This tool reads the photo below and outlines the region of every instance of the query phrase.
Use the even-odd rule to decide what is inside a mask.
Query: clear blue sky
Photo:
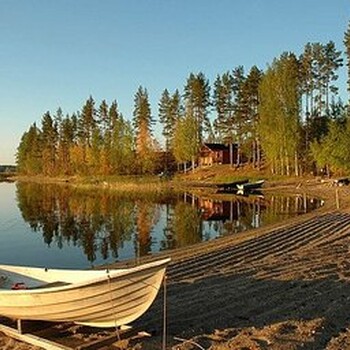
[[[307,42],[327,42],[332,39],[343,52],[343,37],[350,19],[350,0],[20,0],[0,0],[0,164],[14,164],[16,150],[21,136],[33,122],[38,122],[47,110],[55,112],[60,105],[65,114],[78,111],[91,93],[98,104],[104,99],[109,103],[116,98],[122,113],[128,118],[132,118],[133,98],[139,84],[148,89],[153,115],[157,117],[157,104],[162,91],[167,87],[171,92],[177,88],[182,89],[189,73],[202,71],[212,82],[216,75],[241,65],[248,71],[253,64],[263,69],[284,51],[291,51],[299,55]],[[342,98],[346,99],[346,69],[341,69],[339,84]],[[155,135],[160,136],[160,125],[155,126]]]

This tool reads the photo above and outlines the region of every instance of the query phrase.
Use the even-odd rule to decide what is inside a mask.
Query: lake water
[[[222,197],[185,193],[141,194],[119,195],[106,190],[85,191],[62,185],[43,185],[31,183],[14,183],[0,182],[0,264],[9,264],[69,268],[84,268],[138,257],[164,250],[187,246],[222,236],[229,235],[278,221],[313,210],[322,205],[322,201],[306,197],[301,194],[293,196],[271,195],[255,195],[247,197],[228,195]]]

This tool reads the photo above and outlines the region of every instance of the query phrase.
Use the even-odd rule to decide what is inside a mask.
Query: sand
[[[166,295],[163,289],[149,311],[132,325],[148,332],[153,336],[147,338],[127,338],[104,349],[140,349],[151,350],[162,349],[163,304],[167,306],[167,349],[177,350],[202,349],[218,350],[235,349],[328,349],[350,349],[350,187],[335,188],[326,183],[313,182],[302,184],[304,192],[323,197],[327,204],[320,210],[270,226],[201,244],[194,247],[171,252],[172,260],[167,272]],[[1,336],[0,349],[39,349]],[[283,189],[293,191],[296,186],[290,185]]]

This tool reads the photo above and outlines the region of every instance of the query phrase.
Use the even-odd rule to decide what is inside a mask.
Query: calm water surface
[[[61,185],[44,185],[28,183],[10,183],[0,182],[0,264],[11,264],[54,267],[81,268],[138,257],[164,250],[187,246],[226,235],[234,234],[251,228],[258,227],[310,211],[323,204],[320,200],[307,198],[301,194],[293,196],[272,195],[264,196],[253,195],[248,197],[229,195],[224,196],[224,200],[184,193],[170,193],[146,195],[134,195],[123,196],[101,190],[88,192]]]

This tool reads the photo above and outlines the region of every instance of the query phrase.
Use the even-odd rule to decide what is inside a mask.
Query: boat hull
[[[238,180],[230,183],[216,184],[217,188],[224,191],[225,190],[229,191],[230,190],[237,190],[239,185],[242,185],[248,183],[248,180]]]
[[[9,291],[0,290],[0,315],[16,319],[72,322],[97,327],[114,327],[129,324],[142,315],[150,306],[154,300],[160,288],[169,259],[125,270],[120,274],[118,270],[100,271],[106,275],[86,282],[73,283],[59,287]]]
[[[264,180],[260,180],[262,181],[257,181],[257,182],[241,184],[237,185],[238,190],[245,191],[250,190],[248,191],[256,189],[261,188],[264,183]]]

